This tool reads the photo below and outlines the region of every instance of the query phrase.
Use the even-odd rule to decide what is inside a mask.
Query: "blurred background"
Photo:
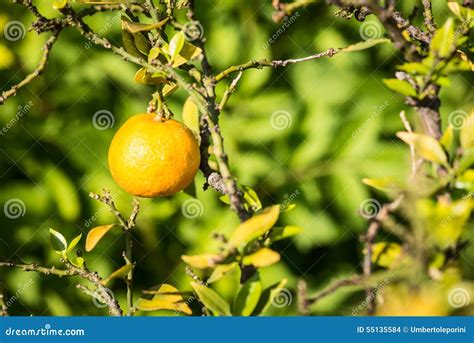
[[[393,77],[395,66],[402,62],[399,52],[387,43],[368,50],[344,54],[278,69],[251,70],[245,73],[221,118],[221,126],[232,170],[240,182],[255,189],[265,206],[290,200],[297,207],[282,216],[281,223],[301,226],[305,230],[295,238],[277,244],[284,260],[274,266],[261,270],[264,286],[288,277],[290,289],[295,290],[298,279],[307,280],[310,291],[319,289],[333,279],[360,272],[362,247],[358,237],[367,229],[367,222],[357,213],[361,203],[370,198],[384,199],[382,194],[375,194],[361,182],[361,178],[389,176],[404,179],[408,173],[408,148],[396,139],[395,132],[404,129],[398,114],[403,109],[413,121],[413,111],[403,104],[403,98],[385,88],[381,79]],[[153,88],[132,82],[137,67],[99,48],[89,46],[73,29],[66,29],[54,47],[45,73],[0,107],[0,125],[8,130],[0,131],[0,205],[15,199],[19,205],[19,215],[12,219],[0,211],[0,257],[59,266],[58,257],[49,246],[49,227],[58,230],[69,240],[97,225],[113,223],[113,219],[106,208],[88,197],[89,192],[111,191],[120,210],[126,215],[130,212],[132,197],[118,189],[107,168],[107,150],[113,134],[130,115],[146,111]],[[198,1],[197,16],[203,25],[208,56],[216,72],[229,66],[260,58],[281,59],[306,56],[333,47],[343,47],[370,37],[381,37],[384,33],[379,23],[369,17],[364,24],[335,17],[336,9],[321,3],[301,10],[290,18],[285,26],[272,22],[271,2],[266,0],[240,2],[223,0]],[[142,209],[138,218],[134,247],[137,264],[135,279],[136,298],[140,290],[165,282],[184,290],[190,290],[190,279],[179,256],[210,251],[216,244],[211,238],[213,232],[228,233],[238,225],[238,219],[212,190],[202,192],[203,177],[199,174],[197,180],[198,215],[183,216],[183,203],[191,197],[183,193],[164,199],[140,199]],[[14,315],[104,315],[107,309],[95,307],[90,298],[80,293],[71,279],[53,277],[0,268],[0,285],[7,300],[21,292],[8,311]],[[26,31],[24,37],[13,41],[0,37],[0,82],[3,90],[18,82],[37,65],[46,36]],[[84,254],[89,267],[105,276],[122,265],[123,242],[117,233],[110,233],[92,253]],[[458,109],[466,110],[474,102],[471,74],[453,76],[451,87],[444,87],[441,94],[443,117]],[[363,292],[348,289],[319,302],[312,314],[347,315],[365,298]],[[116,14],[98,14],[85,20],[98,32],[120,45],[120,21]],[[27,29],[34,18],[22,8],[3,1],[0,11],[0,33],[10,21],[18,21]],[[459,257],[468,276],[473,277],[474,249],[469,249]],[[179,90],[168,101],[178,120],[186,94]],[[297,315],[295,296],[290,306],[269,309],[268,315]],[[445,3],[436,1],[434,10],[437,21],[442,24],[449,13]],[[35,1],[44,16],[57,16],[49,1]],[[125,301],[124,283],[116,280],[112,287],[119,300]],[[96,121],[97,113],[111,113],[105,123]],[[410,12],[415,1],[403,1],[403,11]]]

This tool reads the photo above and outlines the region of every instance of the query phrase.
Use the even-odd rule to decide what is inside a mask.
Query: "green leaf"
[[[65,253],[67,249],[67,242],[65,238],[62,234],[55,230],[50,228],[49,233],[50,231],[50,242],[53,249],[57,252]]]
[[[245,256],[241,262],[245,265],[252,265],[257,268],[266,267],[272,265],[280,260],[280,254],[268,248],[263,248],[252,254]]]
[[[383,83],[389,88],[403,95],[407,96],[416,97],[417,93],[415,89],[406,81],[401,80],[397,79],[383,79]]]
[[[426,160],[444,165],[447,165],[447,158],[445,153],[440,143],[436,139],[429,135],[410,132],[398,132],[397,136],[406,143],[414,146],[415,152],[421,157]]]
[[[206,254],[194,255],[182,255],[181,258],[184,262],[193,267],[200,269],[212,268],[212,267],[216,266],[217,262],[221,261],[222,259],[223,258],[219,255],[215,254],[204,253]]]
[[[196,282],[192,282],[191,284],[196,293],[200,300],[205,306],[208,309],[215,315],[220,316],[230,316],[231,314],[229,304],[217,293],[213,290],[201,284]]]
[[[219,280],[238,266],[238,262],[233,262],[233,263],[221,265],[216,266],[212,273],[207,280],[208,285],[209,284],[215,282]]]
[[[348,51],[346,52],[354,51],[358,51],[367,49],[379,44],[392,42],[389,39],[385,38],[380,38],[376,39],[369,39],[365,41],[359,42],[349,46],[341,50],[342,51]]]
[[[242,185],[242,189],[244,192],[244,199],[247,205],[251,208],[253,212],[259,211],[262,207],[261,201],[260,200],[256,192],[252,188],[248,186]]]
[[[417,62],[407,62],[409,63],[404,63],[404,64],[397,67],[398,69],[406,72],[412,74],[419,74],[424,75],[429,72],[429,67],[421,63]]]
[[[262,284],[257,273],[254,276],[247,280],[238,293],[233,305],[233,315],[242,316],[250,316],[256,307],[262,293]]]
[[[196,139],[200,140],[200,120],[199,111],[198,107],[192,98],[193,97],[188,97],[185,102],[183,106],[183,110],[182,114],[184,123],[192,132]]]
[[[268,237],[269,238],[271,242],[274,242],[294,236],[302,232],[303,230],[302,228],[297,226],[289,225],[290,226],[278,227],[274,227],[271,231]]]
[[[280,212],[280,207],[277,205],[275,205],[266,209],[260,213],[240,224],[237,228],[232,234],[229,240],[229,247],[237,247],[247,243],[256,238],[264,234],[270,230],[278,220]]]
[[[152,62],[150,61],[157,59],[159,56],[161,51],[159,47],[152,47],[149,52],[148,55],[148,62]]]
[[[143,55],[148,56],[148,54],[151,48],[151,44],[149,40],[147,39],[143,33],[139,32],[138,33],[134,33],[132,34],[134,41],[134,43],[136,47]]]
[[[104,225],[96,227],[90,230],[86,238],[86,242],[85,247],[86,251],[89,252],[93,250],[94,248],[98,243],[112,228],[116,226],[116,224],[111,224],[109,225]]]
[[[171,61],[175,61],[176,58],[180,53],[184,45],[185,41],[185,37],[184,32],[180,31],[173,36],[169,43],[169,52]]]
[[[125,50],[132,55],[136,57],[142,58],[143,54],[139,51],[135,45],[135,40],[133,35],[129,32],[123,29],[122,32],[122,39]]]
[[[123,28],[127,30],[127,31],[131,33],[135,33],[154,30],[154,29],[158,29],[162,27],[168,22],[168,18],[166,18],[156,23],[151,24],[135,23],[123,18]]]
[[[115,271],[108,277],[104,280],[101,282],[105,285],[107,285],[111,280],[121,278],[125,278],[133,268],[133,265],[131,264],[126,264]]]
[[[461,9],[459,3],[456,1],[448,1],[447,4],[449,8],[456,16],[461,17]]]
[[[75,256],[72,260],[72,264],[77,267],[80,268],[82,268],[84,265],[85,261],[83,257],[79,256]]]
[[[274,300],[280,293],[283,289],[287,282],[287,279],[284,279],[279,282],[269,287],[263,292],[257,305],[252,315],[260,315],[266,311],[270,306]]]
[[[455,40],[454,26],[454,22],[453,18],[448,18],[444,25],[439,29],[435,33],[431,41],[430,46],[430,50],[442,58],[446,58],[450,56],[454,51],[456,49]]]
[[[82,238],[82,234],[80,234],[74,238],[70,243],[67,249],[66,253],[70,253],[77,245],[81,239]]]
[[[191,310],[184,300],[182,296],[175,287],[168,284],[162,284],[154,287],[149,290],[143,291],[144,295],[140,298],[138,300],[135,306],[140,310],[143,311],[172,310],[181,312],[189,315],[193,314]]]

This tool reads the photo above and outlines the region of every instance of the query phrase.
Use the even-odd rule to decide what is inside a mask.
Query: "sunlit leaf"
[[[215,254],[211,254],[205,253],[207,254],[193,255],[185,255],[181,256],[181,259],[186,263],[193,267],[201,269],[210,268],[216,266],[216,265],[218,261],[222,260],[222,256]]]
[[[162,91],[163,95],[164,96],[168,96],[172,94],[178,88],[177,84],[173,83],[169,83],[164,86]]]
[[[186,63],[191,60],[195,59],[196,58],[201,54],[202,50],[198,47],[190,43],[186,42],[184,42],[184,44],[179,54],[177,55],[173,61],[172,67],[176,68]]]
[[[460,139],[461,146],[463,149],[467,149],[474,148],[474,112],[472,112],[466,120],[464,125],[461,130],[459,139]]]
[[[302,232],[303,230],[302,228],[297,226],[289,225],[290,226],[278,227],[273,227],[268,237],[272,243],[273,242],[277,241],[294,236]]]
[[[244,265],[252,265],[258,268],[265,267],[272,265],[280,260],[280,255],[279,253],[268,248],[263,248],[250,255],[245,256],[242,261]]]
[[[107,285],[111,280],[121,278],[125,278],[128,274],[133,268],[133,265],[131,264],[126,264],[113,272],[113,273],[102,282],[105,285]]]
[[[67,4],[67,0],[53,0],[53,5],[52,3],[53,8],[58,10],[64,8]]]
[[[371,258],[372,262],[382,267],[390,268],[394,267],[402,261],[400,261],[403,250],[399,244],[395,243],[380,242],[373,245],[372,250],[372,254]]]
[[[440,139],[441,146],[442,145],[446,151],[450,151],[452,147],[454,138],[454,132],[453,127],[450,123],[446,129]]]
[[[168,284],[163,284],[149,290],[143,291],[144,295],[140,298],[138,300],[135,306],[140,310],[143,311],[171,310],[181,312],[189,315],[193,314],[191,310],[184,300],[182,296],[175,287]]]
[[[257,273],[255,275],[246,281],[239,291],[233,305],[233,315],[242,316],[248,316],[252,314],[257,305],[261,295],[262,291],[262,284]]]
[[[409,82],[403,80],[395,79],[383,79],[383,83],[389,88],[403,95],[408,96],[414,97],[418,96],[416,91]]]
[[[447,158],[445,153],[441,145],[436,139],[429,135],[410,132],[398,132],[397,136],[406,143],[410,145],[413,145],[416,153],[425,160],[445,165],[447,164]]]
[[[231,314],[229,304],[217,293],[213,290],[201,284],[196,282],[192,282],[191,284],[196,293],[200,300],[205,306],[208,309],[215,315],[220,316],[230,316]]]
[[[449,57],[455,49],[455,43],[454,22],[453,18],[448,18],[443,26],[436,31],[431,41],[430,46],[430,50],[432,51],[440,57],[443,58]]]
[[[49,230],[50,234],[50,242],[52,247],[56,252],[60,252],[62,253],[66,252],[67,248],[67,242],[65,238],[62,234],[57,231],[53,230],[55,229],[51,229]]]
[[[115,226],[117,226],[115,224],[111,224],[109,225],[104,225],[96,227],[90,230],[86,238],[86,242],[85,247],[86,251],[89,252],[93,250],[94,248],[103,237]]]
[[[362,179],[362,182],[367,185],[376,189],[386,192],[393,190],[397,188],[397,185],[395,179],[391,177],[385,177],[379,179],[367,178]]]
[[[385,43],[389,43],[392,42],[388,39],[384,38],[380,38],[376,39],[369,39],[349,46],[341,50],[342,51],[348,51],[346,52],[354,51],[358,51],[367,49],[379,44]]]
[[[158,84],[163,83],[166,81],[166,77],[167,76],[158,74],[157,76],[154,76],[154,74],[150,74],[145,67],[141,67],[136,73],[134,77],[134,81],[138,83],[145,84]]]
[[[198,107],[192,98],[193,97],[188,97],[183,106],[183,110],[182,115],[184,124],[192,131],[196,139],[200,140],[200,136],[199,111]]]
[[[270,230],[278,220],[280,212],[280,208],[277,204],[260,213],[240,224],[232,234],[229,240],[229,246],[236,247],[246,243],[264,234]]]
[[[80,234],[74,238],[70,243],[67,249],[66,253],[70,253],[77,245],[81,239],[82,238],[82,234]]]
[[[185,41],[185,37],[184,32],[180,31],[173,36],[169,43],[169,52],[171,61],[175,61],[176,58],[180,53],[184,45]]]
[[[262,207],[261,201],[260,200],[256,192],[251,187],[244,185],[241,186],[241,187],[244,193],[244,199],[246,203],[254,212],[259,211]]]

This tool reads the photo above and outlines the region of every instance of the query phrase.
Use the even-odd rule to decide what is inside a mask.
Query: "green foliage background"
[[[408,169],[408,147],[395,138],[395,132],[404,129],[398,115],[405,107],[402,98],[386,88],[381,80],[392,76],[402,57],[389,43],[368,50],[344,54],[274,70],[247,71],[220,119],[231,168],[241,183],[253,187],[266,205],[283,202],[297,192],[295,209],[283,216],[283,223],[301,226],[305,231],[291,241],[287,240],[279,244],[283,262],[262,270],[264,287],[286,277],[293,291],[299,278],[307,280],[311,291],[318,289],[334,278],[359,272],[362,246],[358,239],[368,225],[358,214],[359,205],[368,198],[384,199],[381,194],[374,194],[360,181],[364,177],[392,176],[405,179]],[[136,67],[101,49],[87,46],[78,34],[68,28],[61,36],[53,51],[45,74],[0,107],[0,123],[2,127],[14,120],[20,106],[34,103],[0,138],[0,205],[13,198],[20,198],[26,205],[26,215],[13,221],[0,212],[0,257],[33,261],[50,266],[59,260],[49,246],[48,228],[55,228],[69,239],[98,225],[111,223],[113,219],[105,208],[88,197],[88,193],[110,188],[120,210],[126,212],[131,210],[131,196],[120,191],[110,176],[107,166],[107,149],[114,132],[131,115],[145,111],[153,88],[132,82]],[[256,58],[280,59],[305,56],[332,47],[343,47],[362,40],[359,33],[360,23],[333,17],[335,10],[323,4],[300,10],[296,21],[270,45],[267,40],[281,27],[272,21],[270,1],[220,1],[199,1],[197,15],[203,24],[208,56],[215,71]],[[210,236],[214,232],[228,233],[239,223],[237,218],[212,190],[202,192],[203,177],[197,177],[198,198],[203,204],[203,214],[195,220],[184,217],[180,206],[190,197],[183,193],[167,199],[141,200],[142,208],[135,233],[136,291],[164,282],[189,291],[191,281],[179,256],[207,251],[216,245]],[[81,294],[70,280],[13,270],[0,269],[0,285],[10,298],[27,283],[27,289],[11,307],[10,312],[17,315],[102,315],[107,311],[93,305],[89,297]],[[3,89],[18,81],[37,64],[45,38],[28,31],[24,39],[12,43],[2,36],[0,54],[0,82]],[[105,276],[122,265],[123,241],[113,234],[101,242],[95,252],[85,254],[89,267]],[[441,92],[443,118],[456,109],[467,111],[473,102],[472,75],[454,75],[452,85]],[[364,299],[363,292],[347,289],[325,299],[313,310],[313,314],[347,314]],[[95,29],[120,45],[120,23],[118,15],[99,14],[86,21]],[[0,13],[0,29],[10,20],[20,20],[27,28],[32,19],[19,7],[2,2]],[[98,110],[109,110],[115,117],[114,127],[101,131],[94,127],[92,117]],[[277,131],[270,123],[272,113],[281,110],[291,113],[291,126]],[[471,246],[460,257],[466,277],[474,278],[474,250]],[[178,120],[186,94],[180,90],[171,97],[170,106]],[[291,306],[269,309],[268,315],[296,315],[295,296]],[[443,23],[448,13],[445,3],[434,1],[434,11],[438,23]],[[42,13],[52,17],[55,13],[48,1],[37,1]],[[122,281],[116,281],[112,287],[123,304],[125,295]],[[404,1],[404,11],[412,10],[414,1]],[[233,290],[224,286],[220,291],[229,297]]]

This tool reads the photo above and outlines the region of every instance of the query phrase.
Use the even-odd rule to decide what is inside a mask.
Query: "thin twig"
[[[224,93],[219,105],[219,112],[223,112],[222,111],[229,99],[236,89],[237,85],[241,78],[243,74],[243,72],[239,72],[239,74],[232,81]]]
[[[275,68],[280,67],[284,67],[288,65],[312,60],[323,57],[331,57],[335,55],[342,50],[331,48],[326,51],[305,57],[301,58],[297,58],[284,60],[278,60],[270,61],[265,59],[261,60],[253,60],[243,64],[229,67],[215,76],[216,83],[222,80],[232,73],[236,72],[240,72],[249,69],[260,69],[264,67],[270,67]]]
[[[27,85],[35,79],[42,74],[47,65],[52,47],[57,40],[59,36],[60,30],[53,32],[53,35],[48,39],[43,47],[43,55],[38,65],[34,71],[29,74],[21,81],[17,84],[11,87],[9,90],[3,91],[0,97],[0,105],[4,103],[6,99],[12,96],[16,95],[17,91]]]
[[[9,316],[8,309],[8,307],[4,300],[4,294],[2,293],[0,293],[0,317],[2,317]]]

